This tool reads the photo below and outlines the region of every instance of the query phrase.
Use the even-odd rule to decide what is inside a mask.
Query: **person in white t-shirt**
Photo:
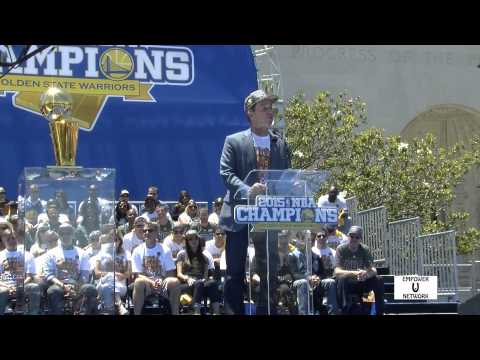
[[[135,218],[134,223],[133,230],[125,235],[123,238],[123,248],[128,252],[132,253],[136,246],[141,245],[144,241],[144,232],[143,232],[146,221],[145,218],[140,216],[140,217]]]
[[[165,238],[163,243],[171,252],[173,260],[176,261],[177,256],[178,252],[184,249],[184,238],[185,230],[186,226],[177,222],[173,226],[171,234]]]
[[[159,201],[155,199],[152,195],[147,195],[144,201],[144,211],[141,216],[145,218],[146,221],[155,222],[157,221],[158,217],[158,215],[155,210],[157,205],[159,204]]]
[[[221,256],[224,251],[225,247],[226,234],[225,231],[218,227],[217,227],[214,234],[214,239],[206,242],[205,248],[210,254],[213,258],[215,269],[215,273],[214,278],[218,280],[220,279],[220,266]]]
[[[214,235],[214,239],[211,240],[206,242],[205,248],[212,256],[215,262],[219,262],[221,254],[224,250],[225,248],[226,238],[225,240],[226,233],[221,228],[217,228],[215,231]]]
[[[59,239],[58,235],[55,231],[51,230],[47,230],[45,234],[45,252],[42,254],[35,257],[36,275],[35,282],[39,284],[41,288],[41,293],[44,294],[48,287],[48,282],[46,281],[44,269],[48,251],[58,246],[59,244]]]
[[[177,315],[179,310],[180,281],[176,276],[176,268],[172,258],[171,252],[161,244],[157,242],[158,234],[158,224],[147,222],[144,228],[145,238],[145,242],[135,248],[132,254],[132,272],[136,278],[134,283],[133,292],[134,315],[141,315],[144,304],[145,297],[155,294],[169,298],[171,310],[172,314]]]
[[[218,226],[219,221],[219,217],[220,213],[223,203],[223,198],[219,197],[217,198],[216,198],[213,205],[213,209],[214,211],[209,215],[208,222],[212,224],[213,225]]]
[[[188,203],[186,207],[184,212],[179,216],[179,222],[185,225],[189,225],[193,222],[200,222],[199,215],[198,205],[196,203],[192,198]]]
[[[325,230],[321,230],[317,233],[312,232],[312,238],[315,242],[311,252],[319,256],[325,272],[325,278],[321,279],[320,284],[323,290],[323,293],[327,295],[328,314],[336,314],[338,310],[338,306],[336,296],[336,284],[334,279],[332,278],[336,264],[336,251],[327,245],[327,233]]]
[[[50,314],[62,314],[64,311],[64,305],[65,297],[70,298],[74,303],[74,312],[80,311],[80,313],[93,314],[97,312],[97,302],[96,304],[97,290],[93,285],[88,283],[90,275],[90,267],[89,258],[82,249],[74,245],[74,229],[72,225],[68,224],[62,224],[59,228],[60,245],[48,251],[44,269],[47,281],[51,284],[47,291]],[[78,309],[80,303],[83,305]]]
[[[312,247],[312,252],[313,252],[320,256],[327,276],[332,277],[335,266],[335,257],[336,253],[335,250],[327,245],[327,236],[325,231],[321,230],[316,234],[314,247]]]
[[[334,207],[338,209],[338,210],[340,214],[340,209],[344,209],[348,210],[348,208],[345,199],[341,196],[339,194],[339,190],[335,187],[337,186],[331,186],[328,193],[324,195],[319,198],[317,203],[318,207]]]
[[[39,285],[34,282],[36,271],[34,257],[27,251],[21,250],[17,248],[17,241],[10,229],[6,229],[1,234],[1,240],[5,247],[0,253],[0,315],[3,315],[9,300],[16,298],[18,307],[24,303],[27,305],[27,314],[33,315],[39,313],[40,298],[41,294]]]
[[[84,250],[86,255],[89,258],[91,271],[93,271],[95,267],[95,258],[96,256],[99,252],[101,248],[101,244],[100,239],[102,235],[100,230],[93,230],[88,237],[89,243],[85,248],[82,249]]]

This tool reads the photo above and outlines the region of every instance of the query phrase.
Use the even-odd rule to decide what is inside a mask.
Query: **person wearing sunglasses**
[[[209,216],[208,221],[212,224],[216,226],[218,226],[219,221],[219,217],[220,213],[223,203],[223,198],[221,197],[217,197],[219,198],[216,198],[213,204],[213,210],[214,210]]]
[[[314,243],[312,248],[312,252],[320,256],[327,275],[329,277],[333,276],[335,265],[335,259],[336,253],[334,249],[327,244],[327,240],[328,236],[326,231],[322,229],[317,234],[311,233],[314,237]]]
[[[132,256],[132,272],[135,278],[133,289],[133,293],[134,315],[140,315],[144,306],[145,298],[152,295],[156,295],[169,299],[172,314],[177,315],[179,311],[180,283],[176,275],[176,267],[169,249],[158,241],[158,224],[150,222],[146,222],[144,229],[145,242],[134,249]]]
[[[336,278],[337,297],[342,313],[348,313],[353,310],[354,304],[352,295],[357,295],[360,299],[363,294],[373,291],[375,296],[376,315],[383,315],[384,303],[384,287],[383,280],[377,275],[377,271],[373,265],[373,258],[369,248],[365,245],[361,243],[363,236],[363,229],[359,226],[352,226],[348,233],[349,240],[347,244],[340,245],[336,250],[336,265],[334,273]]]
[[[328,311],[328,314],[333,315],[338,313],[338,306],[336,296],[336,284],[333,275],[335,267],[336,257],[336,252],[334,249],[327,245],[327,230],[322,229],[317,233],[312,232],[312,248],[313,264],[318,259],[324,271],[324,276],[320,278],[313,277],[314,283],[321,286],[314,288],[314,295],[321,297],[319,298],[314,298],[314,303],[316,310],[320,310],[320,305],[324,303],[324,296],[326,296],[326,303]]]
[[[216,228],[214,233],[214,237],[213,239],[206,242],[206,246],[205,248],[212,256],[214,260],[215,264],[219,263],[221,255],[225,248],[226,240],[226,233],[220,228]]]
[[[185,245],[184,240],[184,235],[186,226],[177,222],[173,225],[171,233],[164,239],[163,244],[171,251],[173,260],[176,261],[178,253],[183,250]]]
[[[221,270],[220,268],[222,253],[224,253],[226,241],[226,233],[221,228],[217,227],[214,234],[214,239],[210,240],[206,242],[205,250],[212,256],[214,264],[214,279],[220,282],[221,276]]]
[[[53,249],[48,251],[44,267],[45,277],[50,285],[47,291],[48,301],[50,313],[59,315],[64,313],[64,309],[65,297],[70,298],[73,302],[73,309],[74,313],[78,312],[84,314],[95,314],[97,311],[97,291],[93,285],[89,283],[90,275],[90,261],[84,250],[74,245],[74,229],[72,225],[65,223],[60,225],[58,233],[60,240],[60,244]]]
[[[179,216],[179,222],[186,225],[190,225],[193,222],[200,222],[199,216],[199,212],[198,207],[196,203],[192,198],[188,203],[186,207],[184,212]]]

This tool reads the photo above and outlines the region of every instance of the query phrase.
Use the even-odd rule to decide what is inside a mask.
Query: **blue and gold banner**
[[[117,188],[129,188],[132,199],[142,199],[149,185],[159,186],[161,200],[176,200],[180,190],[186,189],[198,200],[210,201],[224,193],[224,187],[218,174],[219,160],[225,135],[249,127],[242,109],[245,95],[256,88],[256,72],[250,46],[163,46],[159,45],[129,46],[110,45],[100,46],[72,46],[49,47],[3,76],[7,69],[0,67],[0,140],[1,166],[0,185],[7,188],[9,198],[15,198],[16,181],[23,167],[54,165],[54,160],[47,122],[39,113],[40,96],[51,85],[67,90],[73,98],[72,116],[79,120],[81,128],[77,160],[78,164],[85,167],[112,167],[117,169]],[[15,61],[21,52],[22,46],[0,45],[0,49],[9,55],[9,61]],[[34,45],[28,51],[33,51],[39,47]]]

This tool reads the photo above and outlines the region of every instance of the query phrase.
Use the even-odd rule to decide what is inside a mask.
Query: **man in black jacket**
[[[227,136],[224,145],[220,161],[220,174],[227,188],[219,218],[219,225],[227,233],[226,254],[226,265],[225,298],[226,312],[230,314],[244,314],[243,298],[245,282],[245,266],[248,243],[248,226],[244,224],[235,224],[234,219],[234,206],[241,204],[246,204],[248,197],[253,198],[259,194],[265,193],[266,187],[261,179],[253,179],[248,183],[243,182],[251,170],[290,169],[290,156],[288,148],[284,141],[270,130],[273,122],[273,110],[272,105],[278,98],[274,96],[269,96],[262,90],[256,90],[245,98],[244,109],[250,124],[250,129]],[[269,306],[267,286],[266,237],[265,231],[251,234],[254,244],[262,290],[257,307],[257,314],[271,313],[275,313],[275,306]],[[275,232],[270,232],[268,244],[270,256],[269,266],[274,270],[278,261],[276,254],[277,246]],[[275,271],[269,271],[270,275],[272,282]],[[270,287],[270,295],[275,290]]]

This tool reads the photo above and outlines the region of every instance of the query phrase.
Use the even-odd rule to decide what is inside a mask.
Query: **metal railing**
[[[439,296],[453,296],[455,302],[458,296],[458,278],[456,252],[455,230],[419,236],[417,237],[421,269],[420,274],[427,276],[438,276],[438,292]]]
[[[417,245],[417,238],[420,234],[420,217],[406,219],[388,223],[388,234],[386,247],[387,251],[386,257],[387,261],[386,262],[392,275],[419,274],[420,266]]]
[[[356,222],[352,223],[362,226],[364,234],[363,242],[368,246],[376,263],[380,263],[385,262],[386,256],[387,219],[385,206],[383,206],[358,212]]]

